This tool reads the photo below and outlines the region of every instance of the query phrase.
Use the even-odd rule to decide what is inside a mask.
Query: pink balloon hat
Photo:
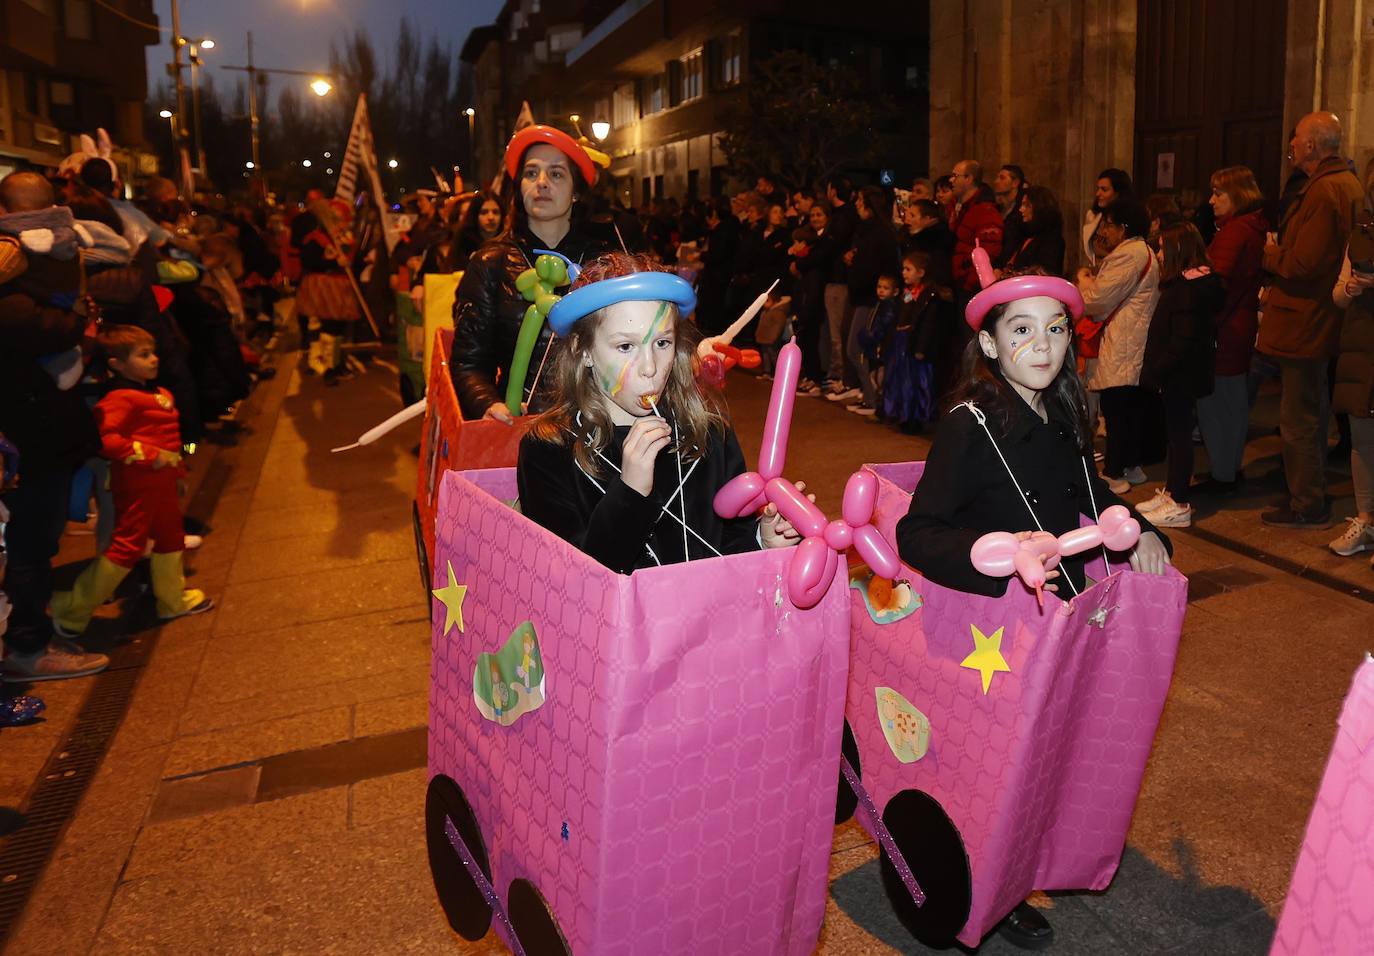
[[[1040,275],[1026,275],[997,280],[987,253],[980,245],[973,250],[972,258],[982,289],[969,303],[965,311],[966,322],[976,332],[980,331],[987,313],[995,307],[1020,299],[1038,296],[1046,296],[1062,302],[1075,320],[1083,316],[1084,306],[1082,296],[1073,284],[1059,277]]]

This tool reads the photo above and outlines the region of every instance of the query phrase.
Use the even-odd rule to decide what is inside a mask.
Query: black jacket
[[[939,285],[949,285],[951,281],[951,264],[955,242],[955,235],[944,221],[938,221],[935,225],[929,226],[914,234],[904,229],[898,236],[902,255],[914,251],[925,253],[931,261],[927,270],[927,282]]]
[[[1049,275],[1063,277],[1065,273],[1064,269],[1066,249],[1065,239],[1060,231],[1045,231],[1039,233],[1021,236],[1005,261],[1003,266],[1008,270],[1023,270],[1035,267],[1041,268]]]
[[[1110,491],[1088,459],[1077,451],[1068,413],[1052,398],[1045,399],[1050,421],[1044,422],[1022,401],[1008,426],[1002,428],[990,410],[986,421],[1027,498],[1023,502],[991,441],[968,408],[958,406],[942,417],[907,515],[898,522],[896,534],[900,558],[935,583],[965,592],[997,597],[1005,594],[1009,579],[986,576],[973,567],[969,549],[986,532],[1035,530],[1028,501],[1046,531],[1058,535],[1079,527],[1081,513],[1091,516],[1094,497],[1098,511],[1125,502]],[[1101,557],[1099,550],[1064,558],[1059,567],[1082,591],[1085,561]],[[1144,532],[1156,530],[1131,507]],[[1061,583],[1059,595],[1067,600],[1073,592]]]
[[[523,316],[530,303],[515,289],[515,279],[538,259],[535,249],[548,249],[547,245],[525,229],[486,243],[471,255],[457,291],[453,311],[455,329],[449,368],[464,419],[480,419],[491,405],[504,401],[505,378],[508,373]],[[607,248],[598,241],[586,238],[575,225],[554,250],[581,264],[596,258]],[[532,387],[552,335],[547,323],[542,327],[526,377],[525,389]]]
[[[604,464],[597,480],[604,492],[578,467],[571,446],[557,446],[527,433],[520,445],[517,478],[522,513],[618,573],[629,573],[638,568],[656,566],[649,547],[663,565],[683,561],[683,526],[661,511],[678,487],[678,463],[675,455],[665,450],[656,459],[653,491],[647,498],[623,483],[616,469]],[[688,526],[722,553],[741,553],[758,549],[757,522],[753,517],[725,520],[715,515],[713,497],[727,481],[746,470],[744,459],[733,429],[723,435],[713,434],[705,457],[693,468],[691,462],[683,462],[684,496],[673,500],[671,508],[680,517],[685,497]],[[603,454],[618,468],[628,426],[617,426]],[[694,560],[714,555],[689,533],[689,555]]]
[[[860,221],[852,239],[854,253],[848,272],[849,295],[851,304],[861,306],[872,306],[877,303],[876,288],[878,278],[883,274],[899,277],[900,269],[898,248],[895,235],[889,224],[875,216]]]
[[[1149,326],[1140,378],[1141,386],[1184,390],[1196,399],[1210,395],[1214,385],[1213,377],[1216,349],[1216,320],[1226,302],[1225,286],[1219,276],[1204,268],[1179,276],[1161,285],[1159,299]]]

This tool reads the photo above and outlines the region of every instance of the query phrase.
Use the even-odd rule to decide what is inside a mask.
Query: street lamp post
[[[189,41],[189,57],[191,70],[192,103],[194,146],[196,166],[203,174],[205,170],[205,159],[201,129],[201,115],[198,82],[198,73],[200,65],[200,49],[214,49],[215,42],[207,37]]]
[[[325,78],[328,74],[317,71],[308,71],[288,69],[258,67],[253,63],[252,46],[252,33],[247,33],[247,66],[223,65],[223,69],[248,73],[249,85],[249,98],[252,168],[261,170],[260,152],[259,117],[257,105],[257,74],[281,74],[313,77],[314,81],[309,86],[317,96],[325,96],[334,88]]]
[[[476,152],[476,147],[474,135],[475,109],[470,106],[463,111],[467,119],[468,127],[468,144],[469,150],[468,163],[470,175],[477,175]]]

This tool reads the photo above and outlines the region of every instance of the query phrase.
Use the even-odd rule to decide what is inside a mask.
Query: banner
[[[354,115],[334,197],[353,205],[356,195],[360,168],[366,171],[373,195],[377,202],[388,252],[393,251],[399,238],[399,232],[385,201],[377,164],[365,95],[360,93]]]

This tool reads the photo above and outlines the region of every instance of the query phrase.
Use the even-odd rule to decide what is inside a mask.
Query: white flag
[[[365,170],[379,211],[388,252],[393,250],[399,238],[399,232],[385,201],[379,174],[366,102],[365,94],[360,94],[354,115],[335,193],[335,197],[351,204],[355,201],[357,189],[357,181],[361,170]]]

